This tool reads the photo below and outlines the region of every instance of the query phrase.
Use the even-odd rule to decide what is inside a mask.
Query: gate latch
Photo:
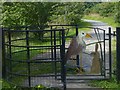
[[[111,35],[116,36],[116,31],[112,31],[114,32],[110,34],[108,33],[105,35]]]

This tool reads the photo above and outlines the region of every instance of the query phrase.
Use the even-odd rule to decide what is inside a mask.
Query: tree
[[[85,2],[84,5],[84,12],[85,14],[89,14],[91,12],[91,8],[95,7],[97,4],[102,3],[100,2]]]
[[[54,13],[51,18],[52,23],[61,24],[79,24],[83,15],[84,9],[84,3],[76,2],[73,3],[72,1],[72,3],[68,2],[70,3],[66,2],[64,3],[58,3],[58,4],[53,12]]]
[[[39,25],[43,24],[42,25],[46,24],[49,20],[50,15],[51,17],[52,3],[36,2],[13,2],[15,3],[9,2],[7,2],[3,4],[3,14],[4,16],[3,20],[3,24],[4,26],[15,25]]]
[[[51,13],[52,9],[52,5],[55,3],[51,3],[37,2],[5,2],[3,5],[3,26],[7,27],[11,27],[11,26],[15,27],[18,26],[16,27],[21,26],[32,26],[30,25],[39,26],[36,29],[40,30],[46,28],[44,27],[39,27],[42,25],[46,25],[49,20],[49,17],[53,14]],[[43,37],[43,33],[34,33],[34,35],[40,38]]]
[[[116,5],[116,11],[115,18],[115,22],[116,22],[120,23],[120,2],[117,2]]]

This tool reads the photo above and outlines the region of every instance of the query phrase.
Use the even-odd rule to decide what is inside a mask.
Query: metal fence
[[[19,86],[28,87],[34,87],[37,85],[43,85],[49,87],[62,87],[66,90],[66,84],[72,81],[73,80],[95,80],[100,79],[98,80],[105,79],[109,79],[111,78],[112,70],[112,66],[111,68],[112,63],[111,56],[111,28],[109,28],[109,35],[107,36],[105,32],[107,31],[100,28],[86,27],[93,31],[93,35],[96,40],[92,40],[94,41],[87,44],[87,46],[88,51],[89,51],[91,44],[94,47],[95,44],[98,43],[100,47],[99,54],[100,52],[101,68],[101,73],[97,74],[88,74],[90,73],[84,74],[79,74],[73,73],[71,68],[72,66],[65,65],[64,58],[71,39],[73,36],[77,36],[83,27],[80,27],[76,25],[51,25],[44,28],[39,26],[39,27],[34,26],[25,27],[27,26],[19,27],[3,28],[3,57],[3,75],[5,79],[11,83],[15,84]],[[77,54],[76,58],[71,58],[76,60],[75,61],[76,63],[75,68],[79,65],[79,57]],[[85,52],[84,51],[85,58],[90,56],[89,52]],[[107,45],[109,45],[108,52],[106,52],[106,42],[110,44]],[[35,36],[38,35],[37,37]]]
[[[63,76],[63,69],[61,68],[65,68],[61,65],[64,65],[61,56],[64,57],[63,55],[65,53],[64,50],[65,41],[64,34],[64,29],[60,29],[42,30],[31,30],[27,27],[25,28],[22,29],[24,30],[18,30],[20,29],[15,30],[9,29],[3,29],[3,33],[4,39],[3,37],[4,55],[4,69],[5,67],[4,75],[6,79],[12,83],[19,85],[19,86],[32,87],[36,86],[37,84],[41,84],[53,87],[55,87],[51,84],[63,83],[64,81],[63,82],[59,81],[55,82],[55,79],[57,79],[57,77]],[[44,36],[40,38],[37,41],[37,39],[33,37],[34,33],[44,33]],[[17,34],[17,36],[14,35]],[[62,54],[60,54],[61,52]]]

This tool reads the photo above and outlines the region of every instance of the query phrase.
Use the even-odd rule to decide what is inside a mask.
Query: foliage
[[[84,7],[84,3],[77,3],[79,2],[72,3],[68,2],[66,3],[62,3],[46,2],[7,2],[3,3],[3,9],[2,14],[3,12],[3,17],[2,19],[3,23],[2,23],[4,27],[28,26],[40,26],[38,27],[33,27],[29,29],[36,30],[43,30],[47,27],[42,27],[43,25],[52,24],[81,24],[81,18],[83,17],[83,13],[85,8]],[[34,37],[40,39],[42,38],[45,33],[40,33],[36,32],[38,33],[34,33]],[[13,29],[16,30],[16,28]],[[13,36],[15,36],[14,34]],[[16,36],[18,36],[17,34]]]
[[[120,23],[120,3],[119,1],[116,5],[116,11],[115,18],[115,22],[116,22]]]
[[[35,89],[42,90],[61,90],[59,88],[53,87],[49,88],[51,87],[46,87],[40,84],[41,85],[37,85],[34,87],[29,87],[31,88],[27,87],[22,87],[16,86],[11,84],[5,80],[0,80],[2,83],[2,90],[37,90]]]
[[[68,2],[66,3],[58,3],[58,6],[55,8],[54,13],[51,18],[52,23],[61,24],[79,24],[81,20],[81,19],[83,16],[84,3],[76,2],[73,3],[72,1],[72,3]]]
[[[21,26],[26,25],[24,26],[37,25],[44,25],[48,23],[49,21],[49,24],[51,19],[51,22],[56,23],[54,22],[61,24],[78,24],[80,22],[83,15],[83,10],[84,12],[85,7],[84,3],[76,2],[72,3],[68,2],[64,3],[42,2],[5,2],[3,5],[3,26],[8,26],[6,27],[15,26]]]
[[[3,26],[6,27],[27,26],[33,26],[33,25],[35,26],[46,25],[49,20],[49,17],[53,14],[51,13],[52,9],[52,5],[55,3],[51,3],[37,2],[5,2],[3,5],[3,17],[2,22],[3,20]],[[40,40],[41,36],[42,38],[44,33],[34,33],[34,36],[39,37]],[[34,29],[40,30],[45,28],[43,27],[37,27],[35,28]]]
[[[114,89],[119,90],[120,88],[120,84],[117,84],[116,77],[114,76],[113,75],[112,79],[108,80],[98,80],[100,81],[96,80],[90,82],[92,83],[90,85],[95,87],[99,87],[105,89]]]
[[[84,5],[84,14],[86,15],[90,13],[91,12],[91,8],[95,6],[101,2],[85,2]]]
[[[107,3],[109,2],[106,2],[98,4],[96,6],[92,8],[93,11],[92,12],[98,13],[102,16],[106,17],[111,16],[115,13],[115,3],[110,3],[112,2]]]
[[[105,2],[101,3],[98,3],[94,5],[89,8],[86,8],[85,13],[86,14],[91,14],[96,13],[100,15],[100,16],[107,17],[113,17],[111,18],[115,21],[114,22],[120,23],[120,2]]]
[[[36,2],[5,2],[3,5],[3,25],[6,26],[11,27],[9,26],[14,26],[19,25],[17,26],[27,25],[25,26],[32,25],[42,25],[46,24],[49,20],[50,15],[51,15],[50,11],[52,10],[52,4],[54,3],[50,3]]]

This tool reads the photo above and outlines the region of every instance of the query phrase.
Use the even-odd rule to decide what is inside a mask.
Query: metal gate
[[[107,79],[111,78],[112,71],[111,64],[112,66],[111,53],[111,28],[110,28],[107,30],[106,30],[99,28],[89,28],[93,30],[93,31],[89,33],[92,34],[93,38],[92,38],[89,43],[89,40],[85,40],[87,41],[87,48],[85,52],[83,52],[84,56],[83,54],[83,59],[85,62],[87,58],[88,59],[87,57],[89,57],[89,59],[92,62],[90,59],[92,59],[94,58],[90,58],[91,56],[91,54],[90,53],[95,51],[94,48],[91,47],[95,47],[95,44],[98,43],[99,45],[100,62],[101,72],[97,74],[88,73],[78,74],[80,73],[74,74],[72,72],[72,75],[69,71],[68,69],[68,71],[66,70],[66,82],[68,80],[72,80],[70,81],[75,80],[73,81],[78,80],[95,80],[99,79],[97,80]],[[76,62],[76,66],[73,67],[75,67],[79,66],[79,56],[76,56],[76,58],[71,58],[72,61],[74,59]],[[85,67],[90,69],[91,67],[91,65],[87,66],[87,65],[83,68],[85,68]],[[66,69],[71,67],[66,65]],[[77,34],[76,32],[76,36],[79,32],[79,30]],[[105,32],[107,31],[108,33]],[[109,35],[106,35],[107,34]]]
[[[3,28],[3,74],[4,78],[10,82],[19,86],[29,87],[33,87],[39,84],[44,85],[48,87],[62,87],[66,90],[66,84],[70,82],[74,82],[80,80],[95,80],[100,79],[98,80],[105,79],[109,79],[111,78],[112,70],[112,66],[111,68],[112,63],[111,54],[111,27],[107,30],[101,29],[102,28],[86,27],[87,28],[88,28],[93,31],[90,33],[93,37],[93,40],[86,39],[87,43],[87,47],[86,52],[83,52],[84,56],[84,60],[88,57],[91,62],[92,62],[92,59],[90,53],[94,51],[93,48],[91,51],[91,47],[94,47],[97,42],[99,46],[101,72],[97,74],[88,73],[80,74],[82,73],[77,73],[76,74],[75,69],[79,64],[79,56],[71,57],[71,58],[66,65],[64,60],[65,54],[67,50],[71,40],[73,36],[77,36],[80,31],[85,27],[80,27],[76,25],[51,25],[42,30],[40,26],[34,27],[21,27],[7,28]],[[70,63],[73,59],[75,63],[76,64],[72,66],[69,62],[70,60]],[[86,68],[86,67],[90,69],[91,65],[89,65],[84,67]],[[38,34],[39,38],[34,39]],[[110,34],[106,35],[106,33],[107,32]],[[106,44],[108,44],[107,46],[106,48]],[[18,82],[19,79],[19,84]]]
[[[18,86],[29,87],[34,87],[37,85],[42,85],[48,87],[63,87],[64,79],[62,81],[60,80],[56,80],[58,76],[64,78],[65,74],[61,72],[64,72],[63,61],[60,57],[64,57],[64,46],[65,44],[64,29],[52,29],[50,26],[50,30],[47,26],[46,30],[39,29],[40,27],[41,26],[37,27],[33,26],[35,27],[20,27],[12,28],[6,29],[8,28],[3,28],[3,58],[3,75],[6,80]],[[34,36],[38,34],[39,35],[38,39],[36,36]]]

